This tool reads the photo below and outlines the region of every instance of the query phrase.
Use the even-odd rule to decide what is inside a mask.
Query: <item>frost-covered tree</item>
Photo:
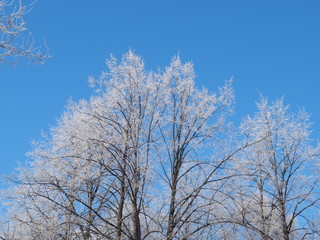
[[[13,1],[4,0],[0,0],[0,33],[1,37],[0,42],[0,63],[7,63],[12,64],[15,62],[16,58],[25,57],[31,61],[39,63],[43,62],[46,58],[46,56],[42,54],[39,48],[34,46],[34,41],[30,38],[30,34],[26,36],[24,35],[27,31],[26,23],[23,18],[26,13],[30,10],[30,6],[24,4],[20,1],[13,0]]]
[[[215,139],[225,128],[225,118],[231,110],[231,106],[233,102],[233,90],[229,81],[225,86],[221,88],[218,94],[210,94],[206,89],[200,90],[195,87],[194,78],[194,71],[191,63],[182,64],[179,58],[177,57],[172,60],[171,65],[167,67],[163,77],[167,87],[165,98],[166,100],[165,123],[160,126],[162,145],[160,157],[161,168],[159,172],[165,188],[169,189],[166,202],[167,206],[163,207],[167,215],[163,223],[166,227],[165,237],[169,240],[176,239],[187,239],[198,236],[204,229],[212,226],[212,220],[209,216],[210,209],[212,208],[212,202],[209,196],[213,195],[215,191],[210,191],[213,181],[217,176],[218,170],[221,166],[229,157],[223,155],[220,159],[217,152],[215,160],[212,157],[213,144],[218,144]]]
[[[153,180],[155,160],[156,159],[155,146],[158,142],[158,127],[162,118],[163,113],[165,106],[163,96],[165,88],[159,74],[155,74],[144,69],[144,64],[141,58],[129,51],[123,58],[119,65],[114,57],[108,62],[109,72],[105,73],[97,80],[91,82],[100,85],[99,89],[103,96],[104,102],[99,108],[97,116],[99,120],[111,127],[112,141],[107,138],[104,141],[115,158],[113,162],[117,165],[112,171],[117,177],[119,197],[118,201],[117,220],[117,239],[121,239],[124,234],[131,239],[140,239],[148,237],[152,231],[152,217],[150,202],[152,198],[151,186]]]
[[[270,104],[266,98],[262,98],[257,105],[259,110],[255,115],[247,117],[240,126],[242,131],[250,141],[262,140],[243,150],[236,164],[236,171],[244,174],[235,185],[239,194],[235,201],[239,211],[235,218],[238,223],[253,231],[249,234],[247,239],[308,239],[313,230],[309,228],[308,223],[317,207],[319,199],[318,174],[317,168],[319,151],[310,137],[311,131],[311,125],[308,114],[303,111],[296,113],[288,113],[288,106],[285,106],[282,98]]]

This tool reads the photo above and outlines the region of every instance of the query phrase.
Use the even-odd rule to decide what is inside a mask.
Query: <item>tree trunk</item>
[[[120,188],[120,198],[118,207],[117,218],[117,223],[116,238],[117,240],[121,240],[122,231],[123,217],[123,211],[125,199],[125,194],[126,188],[125,184],[126,166],[127,151],[128,147],[126,145],[124,153],[122,160],[123,165],[121,169]]]
[[[168,225],[167,236],[167,240],[172,240],[173,238],[173,233],[175,226],[175,218],[176,200],[177,185],[179,170],[177,167],[173,169],[172,183],[171,192],[170,206],[169,213]]]

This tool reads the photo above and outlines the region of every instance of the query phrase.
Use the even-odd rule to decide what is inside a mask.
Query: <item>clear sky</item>
[[[163,0],[95,0],[91,1],[75,0],[38,0],[25,18],[29,27],[38,43],[42,44],[45,39],[52,56],[44,65],[36,66],[22,62],[15,67],[0,64],[0,107],[1,111],[0,126],[0,175],[12,172],[17,165],[17,161],[26,161],[25,153],[31,149],[30,141],[40,139],[41,130],[47,131],[61,114],[67,100],[71,97],[75,100],[89,97],[92,92],[87,83],[88,76],[98,77],[105,68],[105,61],[111,52],[118,58],[130,48],[145,59],[147,68],[163,67],[169,63],[172,56],[179,53],[183,61],[192,61],[195,66],[198,86],[204,86],[213,91],[227,79],[233,77],[236,96],[236,115],[238,119],[255,111],[255,103],[261,93],[271,99],[285,95],[285,102],[291,105],[294,110],[303,107],[312,114],[315,138],[320,137],[320,43],[320,0],[312,0]]]

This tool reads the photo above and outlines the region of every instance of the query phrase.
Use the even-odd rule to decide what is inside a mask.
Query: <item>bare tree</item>
[[[151,221],[149,211],[150,185],[152,181],[152,173],[155,160],[154,147],[157,142],[157,126],[159,125],[165,105],[163,103],[163,84],[158,75],[144,70],[144,64],[141,58],[129,51],[123,58],[119,65],[114,57],[108,62],[109,72],[102,75],[100,79],[96,82],[102,87],[108,107],[102,107],[104,113],[97,114],[98,118],[104,122],[112,128],[114,138],[116,138],[116,144],[108,141],[109,147],[114,155],[116,152],[119,156],[115,158],[117,173],[117,181],[119,184],[119,207],[117,213],[117,239],[122,239],[123,229],[127,229],[126,234],[131,239],[139,240],[148,237],[152,232],[150,225]]]
[[[239,159],[236,171],[240,171],[244,174],[240,181],[240,184],[236,184],[240,196],[236,198],[239,210],[238,223],[243,225],[257,233],[260,239],[283,239],[287,240],[310,233],[310,229],[307,222],[312,219],[312,211],[315,211],[319,200],[318,178],[317,165],[319,150],[315,145],[310,138],[311,129],[311,125],[308,114],[302,111],[296,114],[292,114],[288,113],[288,107],[284,105],[282,98],[269,105],[267,98],[262,98],[258,105],[259,112],[252,117],[247,117],[242,124],[242,132],[250,139],[263,139],[262,141],[244,150]]]
[[[233,100],[233,92],[230,81],[221,89],[219,94],[209,94],[206,89],[198,90],[195,86],[193,65],[190,63],[182,64],[179,58],[175,57],[172,61],[171,65],[166,69],[164,76],[168,88],[166,98],[166,123],[160,127],[161,134],[163,145],[160,163],[162,168],[159,173],[164,183],[163,184],[169,191],[166,203],[168,204],[165,208],[168,212],[164,224],[167,224],[165,236],[167,240],[171,240],[175,238],[188,239],[196,236],[205,229],[211,227],[212,221],[208,219],[208,213],[212,207],[207,196],[214,195],[213,191],[208,190],[213,184],[220,177],[218,173],[220,168],[230,158],[225,156],[220,159],[216,156],[216,161],[212,160],[212,145],[216,136],[218,136],[225,128],[225,118],[230,111]],[[217,202],[217,198],[212,200]]]

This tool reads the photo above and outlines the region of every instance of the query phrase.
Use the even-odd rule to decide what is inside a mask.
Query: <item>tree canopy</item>
[[[29,153],[30,161],[19,169],[5,197],[8,205],[1,227],[1,239],[33,239],[85,239],[168,239],[319,239],[318,215],[317,210],[319,201],[318,176],[319,149],[310,137],[311,125],[308,114],[304,112],[290,113],[282,98],[271,103],[263,96],[257,106],[257,113],[244,119],[240,127],[233,126],[227,118],[232,114],[235,99],[232,81],[228,81],[213,94],[204,88],[200,89],[196,86],[194,69],[191,63],[183,63],[177,55],[168,66],[155,72],[146,69],[142,58],[129,50],[119,63],[113,56],[107,62],[108,69],[98,79],[90,78],[90,84],[96,90],[90,99],[69,103],[65,111],[48,135],[34,145],[34,149]]]

